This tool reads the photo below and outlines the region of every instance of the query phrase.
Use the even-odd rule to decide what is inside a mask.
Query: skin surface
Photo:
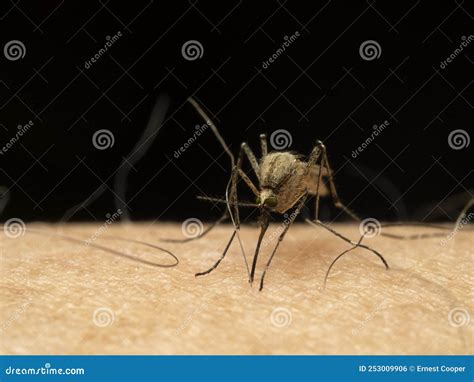
[[[202,239],[183,244],[158,242],[160,238],[182,238],[181,224],[145,223],[121,224],[115,223],[99,233],[99,225],[27,225],[85,240],[98,233],[94,243],[110,247],[162,263],[172,263],[172,259],[155,250],[138,245],[105,239],[105,235],[120,236],[150,242],[170,250],[180,258],[180,264],[174,268],[155,268],[87,246],[30,233],[11,239],[2,234],[0,244],[1,263],[0,276],[0,351],[4,354],[471,354],[473,347],[473,304],[473,230],[468,225],[449,240],[445,237],[402,241],[379,236],[363,241],[384,255],[392,269],[386,271],[377,257],[361,249],[354,250],[337,263],[323,291],[322,286],[325,273],[331,261],[349,245],[326,231],[298,223],[291,227],[269,269],[263,291],[258,293],[259,278],[267,257],[276,242],[277,223],[271,225],[264,243],[253,288],[249,286],[243,260],[236,240],[218,268],[207,276],[195,278],[194,273],[206,270],[217,260],[231,233],[231,226],[221,225]],[[258,232],[257,226],[244,225],[241,235],[250,264]],[[332,224],[333,228],[355,240],[359,238],[358,225]],[[440,232],[424,228],[386,228],[393,233]]]

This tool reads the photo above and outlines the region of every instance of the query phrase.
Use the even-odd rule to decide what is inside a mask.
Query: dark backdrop
[[[292,136],[291,149],[307,155],[318,138],[326,143],[342,199],[361,215],[386,219],[452,219],[473,190],[472,145],[466,146],[472,135],[472,83],[473,61],[471,37],[473,8],[466,2],[269,1],[239,2],[195,1],[137,1],[133,2],[87,1],[2,1],[0,8],[0,41],[2,49],[13,40],[20,40],[19,51],[0,54],[0,143],[3,147],[17,135],[18,125],[34,124],[0,155],[0,182],[7,204],[1,218],[17,217],[26,220],[101,220],[118,207],[114,204],[114,174],[142,136],[159,93],[166,93],[171,100],[164,125],[155,127],[150,148],[128,173],[127,202],[132,219],[183,219],[192,215],[204,219],[218,216],[218,207],[196,200],[196,195],[222,196],[228,175],[229,161],[212,133],[208,129],[177,159],[173,153],[193,135],[194,128],[203,122],[185,100],[193,94],[211,114],[235,154],[244,139],[258,152],[258,134],[284,129]],[[103,151],[93,146],[93,134],[102,129],[112,132],[114,145]],[[182,54],[182,45],[193,39],[202,44],[202,56],[188,61]],[[384,120],[390,123],[356,158],[352,153]],[[358,48],[366,41],[375,40],[377,57],[362,57]],[[296,32],[300,35],[270,64],[263,65]],[[111,46],[93,63],[86,64],[109,41]],[[334,217],[335,211],[326,203],[322,213],[325,218]]]

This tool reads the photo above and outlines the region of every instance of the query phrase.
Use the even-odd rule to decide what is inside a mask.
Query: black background
[[[26,220],[103,220],[107,213],[114,213],[114,173],[142,135],[159,93],[166,93],[172,99],[165,122],[154,138],[152,146],[131,171],[128,180],[127,202],[132,219],[179,220],[194,216],[204,220],[218,215],[218,207],[196,200],[196,195],[222,196],[229,173],[229,161],[210,130],[177,159],[172,154],[189,139],[201,119],[185,100],[192,95],[208,109],[234,153],[245,140],[258,152],[258,134],[284,128],[292,134],[291,149],[307,155],[318,138],[326,143],[341,197],[357,214],[385,219],[452,220],[473,191],[472,146],[456,151],[447,144],[450,131],[462,129],[472,136],[472,45],[442,70],[439,65],[471,34],[473,9],[469,2],[444,2],[289,1],[219,2],[215,1],[55,2],[2,1],[0,11],[1,48],[10,40],[22,40],[27,50],[24,58],[12,62],[0,54],[0,142],[2,146],[14,136],[18,125],[33,120],[34,126],[0,158],[0,184],[8,188],[9,202],[1,218],[17,217]],[[358,48],[365,40],[375,40],[382,46],[380,58],[370,61],[362,60]],[[387,120],[391,124],[355,159],[350,155],[370,134],[373,126]],[[104,128],[113,132],[115,144],[107,150],[97,150],[92,143],[93,133]],[[188,40],[198,40],[204,48],[202,58],[190,62],[181,55],[181,46]],[[261,64],[274,54],[285,39],[299,30],[300,37],[266,70]],[[123,36],[87,70],[85,63],[119,30]],[[327,202],[322,212],[325,219],[337,216]],[[75,208],[93,195],[98,197],[75,212]]]

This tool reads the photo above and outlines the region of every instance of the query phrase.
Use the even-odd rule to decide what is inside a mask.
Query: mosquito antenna
[[[215,125],[198,103],[191,97],[187,99],[209,126],[220,143],[230,158],[231,162],[231,168],[233,169],[235,164],[235,160],[233,155],[228,146],[220,134]]]
[[[117,250],[93,243],[87,243],[88,246],[126,258],[135,261],[154,267],[167,268],[176,267],[179,263],[179,259],[170,251],[152,244],[146,242],[130,239],[121,238],[110,236],[102,236],[105,238],[112,238],[118,240],[135,243],[150,247],[161,251],[173,258],[175,262],[172,264],[160,264],[133,256]],[[59,238],[65,240],[78,244],[85,245],[85,241],[68,236],[56,233],[52,233],[47,231],[29,228],[25,228],[25,232]]]

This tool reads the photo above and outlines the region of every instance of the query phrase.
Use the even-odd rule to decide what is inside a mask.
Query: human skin
[[[227,256],[216,270],[205,276],[196,278],[194,274],[209,268],[219,257],[232,231],[229,225],[219,226],[203,238],[185,244],[160,242],[160,238],[182,238],[181,224],[146,223],[112,224],[93,242],[161,263],[171,264],[173,259],[148,247],[106,239],[105,235],[125,237],[150,242],[170,250],[179,257],[180,264],[173,268],[153,267],[88,246],[31,233],[17,238],[1,237],[0,350],[2,354],[472,354],[473,326],[469,319],[473,312],[473,231],[467,225],[449,240],[444,237],[414,240],[397,240],[380,236],[363,241],[383,254],[391,268],[387,271],[377,257],[361,248],[353,251],[337,262],[323,290],[324,275],[331,261],[349,245],[325,230],[298,223],[292,226],[280,247],[267,274],[264,289],[259,293],[258,282],[263,267],[276,239],[269,240],[262,250],[254,285],[250,286],[238,243],[234,242]],[[82,239],[90,238],[99,227],[93,224],[44,225],[32,224],[27,226]],[[258,235],[258,226],[247,225],[242,228],[241,236],[250,263]],[[331,224],[333,228],[355,240],[359,237],[358,225]],[[394,233],[434,232],[424,228],[397,227],[389,230]],[[269,236],[279,227],[275,224],[268,229]]]

